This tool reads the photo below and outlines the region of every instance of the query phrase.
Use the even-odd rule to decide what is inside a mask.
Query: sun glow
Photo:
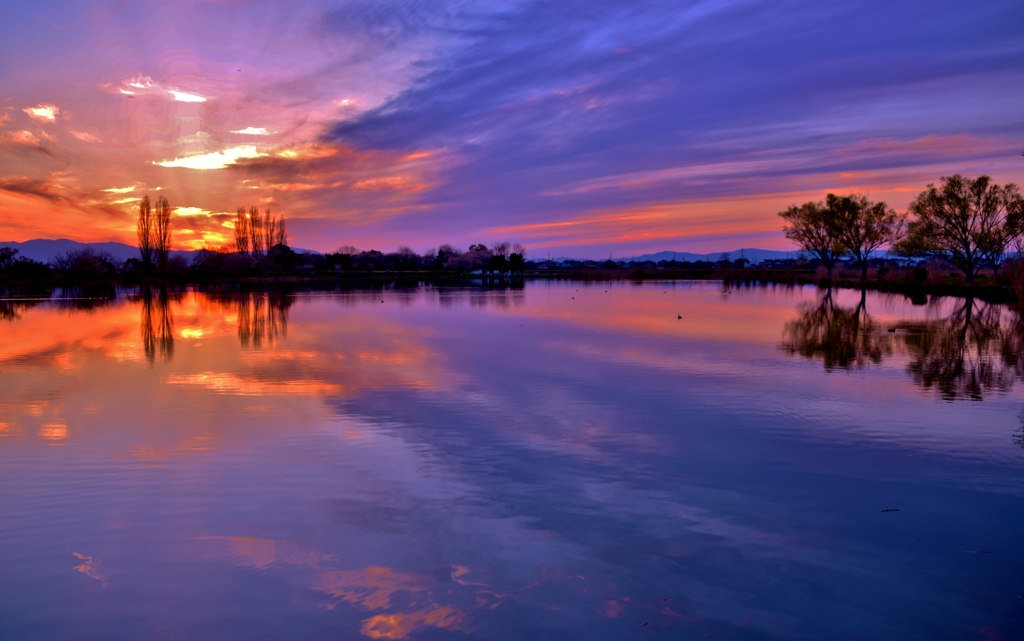
[[[230,132],[234,134],[253,135],[269,135],[269,131],[265,128],[259,127],[250,127],[252,126],[239,130],[234,130]]]

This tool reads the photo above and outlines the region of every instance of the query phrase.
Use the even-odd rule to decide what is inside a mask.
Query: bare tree
[[[861,280],[866,282],[868,263],[871,253],[886,245],[893,245],[901,239],[905,230],[906,216],[898,214],[883,202],[871,202],[864,196],[851,195],[843,196],[828,194],[826,198],[826,208],[831,212],[831,216],[836,227],[836,237],[846,251],[850,253],[861,269]]]
[[[507,259],[510,252],[511,246],[508,242],[499,242],[492,245],[491,250],[492,255],[497,256],[501,256]]]
[[[1002,187],[991,182],[991,178],[983,175],[973,180],[957,174],[942,178],[939,188],[932,184],[910,204],[909,210],[916,218],[909,223],[907,236],[898,248],[904,254],[939,258],[950,262],[963,272],[968,283],[972,283],[979,271],[987,264],[998,269],[1012,240],[1020,234],[1024,208],[1024,203],[1016,186],[1012,183]]]
[[[794,205],[779,214],[786,222],[784,229],[785,236],[794,241],[804,250],[818,258],[827,270],[830,280],[836,261],[847,252],[839,238],[834,212],[830,211],[823,203],[808,202],[802,205]]]
[[[262,255],[263,240],[262,227],[263,227],[262,216],[257,206],[251,206],[249,210],[249,220],[248,225],[250,233],[251,245],[251,249],[253,256],[257,257]]]
[[[288,242],[285,218],[282,216],[277,219],[275,233],[274,245],[287,246]]]
[[[166,269],[171,242],[171,211],[169,203],[166,197],[160,195],[156,201],[153,214],[154,220],[154,247],[160,270]]]
[[[141,260],[144,266],[148,267],[152,265],[153,225],[151,202],[148,195],[145,195],[140,202],[137,224],[137,234]]]
[[[236,213],[236,217],[234,226],[235,242],[236,251],[242,254],[248,254],[250,245],[250,239],[248,222],[245,207],[239,207]]]

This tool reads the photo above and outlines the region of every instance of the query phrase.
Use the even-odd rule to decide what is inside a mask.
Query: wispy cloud
[[[1024,7],[1012,0],[993,0],[980,7],[944,0],[929,4],[842,0],[817,4],[794,0],[569,0],[549,2],[311,0],[298,4],[271,0],[259,3],[150,3],[123,20],[94,21],[84,8],[69,5],[61,19],[89,25],[89,36],[72,50],[29,20],[8,36],[49,45],[12,49],[4,88],[15,102],[0,111],[0,177],[44,181],[56,171],[67,171],[82,181],[82,193],[126,240],[133,236],[130,215],[118,220],[104,190],[112,185],[162,185],[174,204],[219,213],[243,204],[271,205],[294,220],[289,228],[297,245],[326,249],[345,243],[386,246],[479,242],[520,234],[534,244],[580,248],[589,243],[672,243],[675,248],[717,236],[741,243],[773,230],[782,243],[773,207],[787,194],[823,195],[827,190],[874,189],[898,206],[930,180],[954,171],[994,174],[1000,181],[1024,182],[1018,147],[1024,131],[1018,108],[1024,99],[1024,43],[1019,36]],[[76,229],[87,228],[98,216],[70,212],[54,217],[76,216]],[[128,42],[160,43],[123,56]]]

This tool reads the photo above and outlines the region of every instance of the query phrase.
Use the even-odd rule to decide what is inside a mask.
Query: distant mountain
[[[0,247],[10,247],[18,250],[20,255],[40,262],[49,263],[57,254],[80,250],[90,246],[96,251],[100,251],[108,253],[118,260],[123,261],[129,258],[139,258],[139,251],[137,247],[119,242],[83,243],[67,239],[35,239],[23,242],[0,242]],[[187,262],[191,260],[196,251],[192,250],[172,250],[169,255],[183,257]],[[319,253],[308,250],[293,248],[297,253]]]
[[[652,254],[637,255],[633,260],[640,261],[650,261],[673,260],[694,262],[699,261],[717,262],[724,255],[728,255],[729,260],[736,260],[743,257],[752,262],[756,263],[765,260],[779,260],[798,257],[799,251],[784,251],[766,250],[754,248],[743,248],[729,252],[719,252],[704,254],[699,254],[687,252],[680,252],[664,251]]]
[[[663,251],[655,253],[630,256],[619,256],[613,259],[617,262],[626,261],[651,261],[658,262],[664,260],[672,260],[692,262],[703,261],[717,262],[724,254],[728,254],[730,260],[738,260],[741,256],[754,263],[760,262],[764,260],[778,260],[797,257],[800,253],[795,250],[790,252],[750,248],[744,248],[728,252],[718,252],[703,254],[684,252]],[[581,260],[577,258],[559,257],[551,260],[558,262],[568,260]]]

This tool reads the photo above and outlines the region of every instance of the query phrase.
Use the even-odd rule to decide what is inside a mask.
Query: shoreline
[[[1018,297],[1008,278],[987,278],[970,285],[951,277],[939,278],[931,275],[923,282],[912,280],[916,275],[911,272],[894,274],[890,277],[861,280],[840,275],[830,281],[811,270],[749,268],[725,270],[649,269],[619,270],[582,269],[528,270],[521,273],[497,274],[433,271],[396,271],[296,273],[197,278],[195,274],[164,277],[92,279],[54,279],[0,282],[0,299],[48,297],[55,290],[105,290],[128,287],[238,287],[244,289],[272,286],[332,284],[357,285],[431,282],[441,284],[514,285],[530,280],[561,280],[578,282],[647,281],[698,281],[719,282],[732,287],[753,287],[779,285],[874,291],[905,295],[913,299],[931,296],[964,298],[971,297],[991,303],[1018,303]]]

